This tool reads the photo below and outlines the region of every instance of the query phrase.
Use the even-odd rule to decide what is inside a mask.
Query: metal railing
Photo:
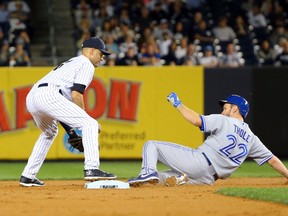
[[[57,65],[57,49],[55,45],[55,34],[53,16],[52,1],[50,0],[46,0],[47,3],[48,15],[49,35],[49,40],[51,51],[51,55],[52,63],[53,65]]]

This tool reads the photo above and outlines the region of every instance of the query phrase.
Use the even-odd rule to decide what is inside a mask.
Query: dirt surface
[[[47,180],[45,187],[24,188],[19,186],[17,181],[0,181],[0,216],[7,216],[44,215],[79,216],[113,216],[127,215],[136,216],[165,215],[169,216],[202,215],[224,216],[229,215],[243,215],[248,216],[253,215],[259,215],[288,216],[288,205],[283,205],[270,202],[265,202],[225,196],[216,194],[216,190],[223,187],[288,187],[287,182],[282,178],[232,178],[225,180],[219,180],[212,186],[190,186],[186,185],[178,187],[152,186],[145,186],[137,188],[123,189],[84,189],[84,181],[59,181]]]

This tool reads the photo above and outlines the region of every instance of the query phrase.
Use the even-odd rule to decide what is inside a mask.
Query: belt
[[[47,87],[48,85],[48,83],[42,83],[38,85],[38,88],[43,87]],[[63,94],[61,90],[62,89],[59,89],[59,92],[62,96]]]
[[[43,83],[41,84],[40,85],[39,83],[38,88],[43,87],[47,87],[48,85],[48,83]]]
[[[203,151],[202,153],[206,160],[209,166],[213,165],[212,164],[208,157],[207,156]],[[218,178],[218,175],[216,173],[213,175],[214,180],[215,182]]]

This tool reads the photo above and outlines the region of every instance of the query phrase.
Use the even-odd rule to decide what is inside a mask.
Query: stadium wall
[[[287,133],[288,127],[288,115],[286,110],[288,86],[286,83],[288,79],[287,68],[281,67],[277,68],[259,67],[203,69],[201,66],[193,67],[180,66],[182,67],[101,67],[97,69],[93,80],[85,95],[86,111],[102,125],[102,131],[99,137],[100,147],[100,155],[102,159],[140,159],[143,143],[149,139],[159,139],[174,142],[193,147],[197,147],[203,142],[204,136],[199,130],[180,117],[171,105],[167,103],[166,96],[172,91],[177,92],[185,104],[200,113],[208,114],[222,112],[217,100],[225,98],[232,93],[239,94],[245,97],[250,102],[251,110],[246,120],[252,129],[271,150],[279,157],[288,157],[288,137]],[[29,156],[40,131],[34,124],[31,116],[27,111],[25,105],[25,97],[34,83],[53,68],[47,67],[27,67],[23,68],[0,68],[0,160],[26,160]],[[46,159],[76,159],[83,158],[83,154],[69,148],[65,131],[59,126],[59,133],[48,154]]]
[[[101,67],[96,70],[95,76],[85,94],[86,111],[101,124],[102,130],[99,137],[101,158],[109,159],[120,158],[141,158],[142,146],[149,139],[162,139],[180,143],[193,147],[200,145],[203,140],[203,136],[198,129],[188,124],[165,99],[171,91],[176,91],[187,105],[193,107],[199,113],[204,113],[203,90],[203,67],[197,67]],[[31,116],[27,111],[25,105],[25,99],[28,92],[34,83],[53,68],[47,68],[26,67],[22,68],[0,68],[0,75],[0,160],[20,160],[28,158],[36,141],[41,131],[35,126]],[[60,125],[59,133],[49,151],[46,159],[72,159],[83,158],[83,154],[69,148],[67,141],[68,137]]]

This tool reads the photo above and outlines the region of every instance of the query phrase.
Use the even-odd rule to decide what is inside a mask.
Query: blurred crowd
[[[31,65],[31,58],[30,41],[32,34],[32,29],[30,19],[30,13],[31,11],[28,0],[0,0],[0,66],[27,66]]]
[[[288,59],[288,0],[166,0],[134,0],[133,2],[126,0],[70,0],[71,6],[71,13],[74,23],[74,31],[73,36],[76,56],[81,54],[81,44],[87,38],[94,36],[102,38],[113,55],[106,56],[105,65],[137,65],[146,66],[151,65],[155,66],[168,65],[202,65],[206,67],[239,67],[245,65],[288,65]]]

